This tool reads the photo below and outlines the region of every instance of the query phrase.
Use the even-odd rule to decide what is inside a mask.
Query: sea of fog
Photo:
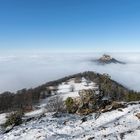
[[[102,65],[98,65],[90,61],[91,59],[95,59],[100,57],[103,53],[49,53],[43,52],[45,53],[30,53],[4,54],[0,54],[0,92],[9,91],[15,91],[24,88],[29,88],[37,86],[47,82],[51,80],[54,80],[62,77],[80,72],[89,71],[94,71],[100,73],[107,73],[111,75],[112,79],[117,81],[127,87],[131,89],[132,89],[140,91],[140,53],[109,53],[113,57],[119,60],[119,61],[123,61],[127,63],[126,65],[116,64]]]

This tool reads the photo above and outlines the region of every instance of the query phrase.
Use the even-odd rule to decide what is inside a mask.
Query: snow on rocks
[[[122,140],[120,139],[129,140],[139,140],[140,136],[140,121],[136,115],[140,112],[140,104],[136,102],[133,104],[127,104],[127,107],[121,109],[117,109],[109,112],[102,113],[98,119],[95,119],[96,114],[95,113],[85,116],[83,121],[83,116],[79,116],[75,114],[64,114],[62,113],[58,115],[54,113],[46,113],[45,107],[45,103],[48,99],[53,97],[54,95],[44,100],[44,102],[38,107],[41,108],[25,114],[25,118],[31,118],[30,121],[24,123],[19,126],[14,127],[9,133],[4,134],[0,134],[0,140],[93,140],[91,139],[100,140]],[[88,80],[84,78],[80,80],[75,82],[75,79],[71,79],[58,85],[57,89],[56,94],[63,98],[64,100],[68,97],[74,97],[74,98],[79,96],[79,91],[81,90],[94,89],[98,90],[98,85],[95,83]],[[0,123],[5,121],[5,114],[0,114]]]
[[[46,109],[43,108],[29,112],[25,114],[25,117],[35,117],[39,116],[43,114],[45,110]]]
[[[108,139],[115,140],[121,140],[122,138],[125,140],[139,140],[140,136],[140,123],[139,119],[135,116],[139,111],[140,113],[140,104],[136,104],[134,105],[128,105],[128,107],[122,109],[122,111],[117,110],[109,111],[111,112],[102,113],[100,117],[96,120],[95,119],[95,114],[87,115],[86,117],[86,121],[83,122],[81,121],[83,117],[81,116],[69,114],[61,114],[61,117],[58,118],[53,116],[54,113],[46,113],[44,117],[42,117],[39,119],[33,120],[25,124],[23,124],[14,128],[13,130],[6,134],[0,135],[0,140],[53,140],[86,140],[90,139],[101,140],[101,139],[108,140]]]
[[[6,121],[6,116],[7,114],[6,113],[2,113],[1,115],[0,113],[0,126],[5,123]],[[0,127],[0,135],[2,132],[2,128]]]
[[[6,120],[6,113],[2,113],[4,114],[0,114],[0,125],[4,123]]]
[[[139,120],[140,118],[140,113],[137,113],[136,116]]]

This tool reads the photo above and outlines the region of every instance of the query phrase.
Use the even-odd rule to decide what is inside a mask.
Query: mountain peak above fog
[[[114,63],[115,64],[125,64],[125,62],[120,61],[107,54],[104,54],[98,59],[93,60],[99,64],[103,64],[102,65]]]
[[[109,55],[105,54],[100,58],[100,60],[105,61],[109,61],[113,58]]]

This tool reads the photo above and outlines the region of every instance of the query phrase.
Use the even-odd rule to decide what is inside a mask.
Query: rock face
[[[120,102],[113,101],[110,105],[106,105],[104,109],[101,110],[101,112],[106,112],[117,109],[124,108],[126,107],[126,105]]]
[[[112,57],[109,55],[104,54],[100,59],[100,60],[104,61],[108,61],[112,60]]]
[[[116,63],[121,64],[125,64],[125,62],[119,61],[114,58],[113,58],[109,55],[104,54],[102,57],[96,60],[94,60],[96,63],[104,65],[105,64],[112,64],[110,63],[118,64]]]
[[[136,116],[140,121],[140,113],[137,113]]]
[[[111,101],[103,96],[102,92],[100,91],[95,90],[91,89],[87,89],[89,90],[83,90],[79,91],[79,97],[80,95],[79,99],[78,104],[79,102],[78,106],[78,110],[76,112],[77,114],[82,115],[86,115],[90,113],[98,111],[100,109],[104,109],[106,106],[111,104]]]
[[[80,115],[88,115],[90,113],[94,112],[98,112],[103,113],[101,112],[106,112],[117,109],[121,108],[125,108],[127,106],[123,103],[111,100],[109,97],[103,95],[101,91],[97,95],[96,90],[90,89],[87,90],[80,90],[79,92],[79,96],[81,96],[77,99],[80,101],[77,101],[78,104],[76,113]]]
[[[80,90],[79,93],[80,98],[79,99],[79,105],[78,109],[76,113],[80,115],[86,115],[92,112],[93,112],[95,97],[96,91],[91,89],[87,89],[89,90]]]

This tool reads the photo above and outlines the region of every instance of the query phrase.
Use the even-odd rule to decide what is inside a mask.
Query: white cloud
[[[126,65],[114,64],[104,66],[98,65],[97,65],[88,61],[92,58],[96,58],[100,57],[101,53],[47,53],[21,54],[23,53],[19,54],[13,55],[1,55],[0,60],[0,92],[7,91],[7,90],[12,91],[18,90],[18,89],[34,87],[42,84],[48,81],[57,79],[62,77],[65,76],[76,73],[90,70],[91,71],[95,71],[101,73],[108,73],[113,77],[111,78],[115,80],[132,89],[140,91],[140,85],[139,87],[140,79],[140,54],[138,53],[111,53],[113,57],[114,57],[119,60],[127,62],[127,64]]]

